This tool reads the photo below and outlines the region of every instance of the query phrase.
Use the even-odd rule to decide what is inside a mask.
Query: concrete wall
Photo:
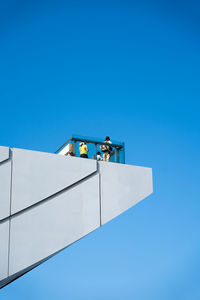
[[[7,147],[0,146],[0,163],[8,159],[9,159],[9,148]]]
[[[8,275],[8,258],[9,240],[9,222],[8,220],[1,223],[0,224],[0,284],[2,279],[3,281]]]
[[[0,191],[0,240],[1,244],[0,251],[0,288],[44,261],[59,251],[73,243],[134,205],[152,193],[152,170],[148,168],[102,162],[74,157],[69,157],[33,151],[0,147],[0,182],[3,182]]]
[[[65,189],[76,182],[86,177],[97,170],[96,161],[92,160],[87,161],[80,158],[65,156],[59,156],[54,154],[18,149],[13,149],[13,173],[12,196],[12,203],[11,210],[13,214],[38,202],[58,192],[63,189]]]
[[[11,183],[11,160],[9,157],[9,148],[7,147],[0,147],[0,221],[10,215],[10,201]]]
[[[13,275],[23,269],[32,265],[62,249],[89,233],[100,226],[99,195],[98,176],[96,175],[89,180],[82,182],[77,186],[65,191],[54,197],[50,200],[41,204],[13,217],[11,221],[11,235],[10,256],[9,275]]]
[[[152,169],[150,168],[140,167],[114,163],[100,162],[100,167],[101,195],[101,221],[102,225],[109,221],[115,217],[122,213],[137,203],[151,194],[153,190],[152,183]]]

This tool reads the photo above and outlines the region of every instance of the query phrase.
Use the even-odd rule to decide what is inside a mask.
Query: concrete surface
[[[67,157],[54,154],[4,147],[0,147],[0,239],[1,243],[0,252],[0,289],[4,286],[51,257],[58,252],[86,235],[125,211],[152,193],[152,169],[148,168],[104,162],[74,157]]]

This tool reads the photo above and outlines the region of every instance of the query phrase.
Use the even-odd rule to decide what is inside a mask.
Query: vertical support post
[[[123,152],[122,151],[123,159],[122,163],[125,164],[125,143],[123,143],[123,147],[120,151],[122,150]]]
[[[97,144],[95,142],[95,157],[96,159],[97,151]]]
[[[74,146],[75,144],[74,149],[74,154],[76,157],[76,140],[74,140]]]
[[[115,162],[118,163],[119,161],[118,149],[116,147],[115,149]]]

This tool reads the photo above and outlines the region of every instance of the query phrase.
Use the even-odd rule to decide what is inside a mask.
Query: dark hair
[[[105,139],[106,141],[110,140],[110,137],[108,136],[107,135]]]
[[[99,151],[98,150],[97,155],[101,155],[101,152]]]

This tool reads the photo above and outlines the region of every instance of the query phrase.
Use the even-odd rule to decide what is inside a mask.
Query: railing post
[[[74,156],[76,156],[76,140],[74,140],[74,146],[75,144],[74,149]]]
[[[97,144],[95,142],[95,159],[97,155]]]
[[[122,159],[122,163],[125,164],[125,143],[123,143],[123,149],[122,147],[123,150],[123,154],[122,152],[123,158]]]
[[[119,161],[119,154],[118,156],[119,152],[118,154],[118,150],[119,149],[115,148],[115,162],[118,163]]]

